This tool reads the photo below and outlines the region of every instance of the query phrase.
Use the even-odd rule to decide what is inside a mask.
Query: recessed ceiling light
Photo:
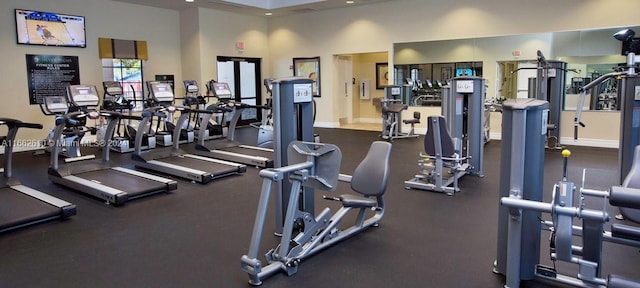
[[[267,16],[271,16],[274,14],[270,12],[266,12],[265,15]]]
[[[354,1],[346,1],[346,4],[353,4],[356,2]]]
[[[185,1],[190,3],[196,1],[194,0],[185,0]]]

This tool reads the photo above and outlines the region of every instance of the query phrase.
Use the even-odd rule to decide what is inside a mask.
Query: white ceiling
[[[113,1],[124,2],[142,5],[169,9],[180,10],[196,7],[201,7],[250,15],[265,16],[266,11],[273,13],[273,17],[323,10],[344,8],[356,5],[364,5],[382,2],[395,1],[393,0],[354,0],[354,4],[347,4],[345,0],[195,0],[191,4],[183,0],[111,0]]]

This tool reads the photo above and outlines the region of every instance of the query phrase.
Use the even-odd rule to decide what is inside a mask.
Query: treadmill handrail
[[[6,118],[2,117],[0,120],[0,125],[6,125],[8,128],[7,134],[3,143],[5,147],[4,153],[5,157],[4,165],[4,169],[3,174],[8,178],[12,177],[12,161],[13,149],[16,136],[19,128],[43,129],[43,125],[35,123],[29,123],[23,122],[19,120],[11,118]]]

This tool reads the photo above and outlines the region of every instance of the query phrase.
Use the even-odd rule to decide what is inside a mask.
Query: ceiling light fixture
[[[196,1],[194,0],[184,0],[189,3]]]
[[[266,12],[265,15],[267,16],[271,16],[274,14],[271,12]]]
[[[347,1],[344,3],[349,4],[353,4],[356,2],[354,1]]]

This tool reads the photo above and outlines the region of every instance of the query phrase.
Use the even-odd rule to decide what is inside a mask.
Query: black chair
[[[415,135],[415,129],[414,131],[415,125],[415,124],[419,124],[420,122],[421,115],[419,111],[414,111],[413,115],[413,119],[403,120],[402,122],[405,124],[410,124],[411,126],[411,128],[408,134],[409,135]]]

